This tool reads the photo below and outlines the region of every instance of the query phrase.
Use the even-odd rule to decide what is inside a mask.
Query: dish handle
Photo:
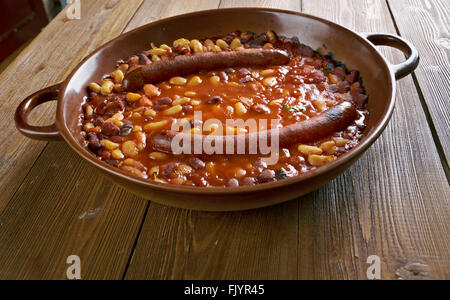
[[[51,140],[61,140],[61,137],[55,123],[51,125],[45,126],[33,126],[28,123],[28,117],[32,110],[37,106],[43,103],[51,101],[56,101],[59,91],[61,84],[56,84],[56,85],[43,89],[29,96],[24,100],[20,104],[17,108],[15,114],[15,121],[16,127],[20,133],[28,137],[33,139],[50,141]]]
[[[389,64],[391,69],[393,70],[396,78],[398,80],[410,74],[415,70],[419,63],[420,58],[417,50],[411,43],[396,35],[385,33],[363,33],[362,35],[368,40],[375,45],[386,46],[393,47],[402,51],[406,55],[407,59],[403,62],[399,64]]]

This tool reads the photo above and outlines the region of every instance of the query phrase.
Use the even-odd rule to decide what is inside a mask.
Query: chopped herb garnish
[[[300,113],[305,111],[305,109],[304,108],[300,109],[300,108],[293,106],[291,106],[284,104],[282,106],[284,110],[289,111],[295,113]]]

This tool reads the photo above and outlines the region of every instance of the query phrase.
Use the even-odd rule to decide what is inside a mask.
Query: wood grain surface
[[[33,91],[63,80],[78,61],[98,46],[121,33],[158,19],[186,12],[222,7],[255,6],[272,7],[295,10],[320,16],[361,32],[396,32],[395,23],[403,35],[401,25],[393,20],[397,7],[390,2],[350,0],[256,1],[219,0],[209,1],[154,0],[138,1],[104,1],[82,0],[82,26],[75,20],[67,20],[63,11],[0,76],[0,85],[5,92],[0,105],[0,132],[5,141],[0,146],[0,186],[4,192],[0,197],[0,279],[65,278],[67,256],[77,254],[82,260],[82,279],[362,279],[366,279],[367,257],[375,254],[382,259],[382,279],[450,279],[450,220],[449,187],[439,152],[445,150],[445,125],[439,123],[440,103],[433,111],[429,99],[437,97],[436,103],[449,102],[442,92],[434,91],[433,78],[445,79],[445,73],[434,74],[419,68],[416,82],[409,76],[398,83],[397,106],[391,122],[381,137],[356,164],[345,173],[319,190],[299,199],[278,206],[251,211],[231,213],[206,213],[170,208],[148,202],[125,191],[102,177],[63,143],[48,143],[31,141],[17,134],[10,119],[18,102]],[[422,61],[430,62],[445,70],[445,58],[430,57],[434,52],[421,51]],[[53,110],[48,105],[35,113],[37,123],[49,120]],[[400,62],[405,57],[397,51],[382,49],[389,61]],[[424,7],[429,15],[442,14],[437,8],[440,3]],[[415,42],[419,49],[428,45],[421,41]],[[425,33],[428,24],[420,23]]]
[[[435,0],[431,1],[417,0],[389,0],[388,2],[400,34],[405,38],[412,42],[421,54],[421,64],[415,72],[418,87],[423,98],[425,111],[430,114],[430,122],[436,132],[439,150],[443,152],[444,167],[448,173],[448,163],[450,159],[450,67],[450,2],[447,0]]]
[[[377,255],[382,259],[382,279],[411,278],[449,278],[450,251],[448,235],[450,206],[448,202],[449,187],[438,155],[418,95],[410,76],[398,82],[397,104],[391,122],[381,137],[353,167],[327,187],[309,195],[300,202],[300,235],[305,235],[314,240],[313,247],[307,245],[299,248],[299,278],[322,278],[365,279],[367,267],[366,260],[369,255]],[[360,32],[396,32],[385,1],[346,1],[304,0],[303,5],[304,12],[324,17]],[[382,50],[390,62],[401,62],[405,58],[396,51]],[[417,264],[425,266],[426,271],[415,272]]]
[[[40,157],[0,217],[0,279],[20,278],[25,279],[66,279],[66,258],[71,255],[78,255],[81,260],[82,279],[121,279],[133,247],[146,207],[146,201],[130,194],[112,184],[105,178],[99,176],[64,143],[51,143]]]

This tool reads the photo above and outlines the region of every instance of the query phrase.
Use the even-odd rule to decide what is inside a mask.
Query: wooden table
[[[374,254],[381,258],[381,279],[450,279],[450,200],[448,163],[450,156],[449,79],[449,2],[445,0],[422,1],[416,0],[363,1],[291,0],[257,1],[205,0],[126,0],[81,0],[81,20],[69,20],[63,10],[0,76],[0,133],[2,140],[0,147],[0,279],[66,279],[67,256],[78,255],[81,260],[81,277],[85,279],[367,279],[367,258]],[[304,197],[274,207],[237,213],[203,213],[166,207],[146,201],[125,191],[101,176],[62,142],[47,143],[26,139],[15,130],[13,116],[15,108],[24,97],[35,91],[62,81],[83,57],[105,42],[138,26],[166,17],[191,11],[235,6],[254,6],[273,7],[305,12],[332,20],[360,32],[387,32],[399,34],[414,43],[421,53],[421,64],[414,74],[398,83],[397,106],[390,124],[381,137],[347,172],[322,188]],[[35,124],[50,123],[54,114],[54,105],[45,105],[34,112]],[[382,49],[391,62],[399,62],[405,58],[395,50]]]

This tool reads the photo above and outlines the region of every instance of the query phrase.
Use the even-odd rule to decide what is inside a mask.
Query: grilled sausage
[[[356,117],[356,109],[354,105],[348,102],[344,102],[333,107],[310,119],[293,124],[287,126],[279,129],[279,143],[280,147],[288,146],[297,143],[304,143],[317,141],[327,137],[334,133],[345,129]],[[191,138],[192,150],[195,143],[202,144],[206,136],[202,135],[193,135],[172,131],[156,134],[149,138],[149,143],[153,150],[168,153],[172,153],[172,140],[179,134]],[[245,149],[249,149],[250,141],[257,139],[261,136],[267,136],[268,144],[271,144],[271,137],[270,130],[262,133],[258,132],[250,133],[245,135]],[[215,143],[223,143],[223,149],[226,149],[226,139],[221,136],[217,136],[213,138]],[[235,150],[236,148],[238,136],[233,135]]]
[[[290,58],[288,53],[282,50],[264,49],[245,49],[240,51],[232,51],[212,52],[200,53],[192,55],[182,55],[169,60],[158,61],[148,65],[142,66],[128,73],[124,81],[124,85],[127,90],[138,90],[146,83],[154,83],[166,80],[179,75],[185,75],[210,70],[242,66],[255,66],[278,65],[288,64]]]

